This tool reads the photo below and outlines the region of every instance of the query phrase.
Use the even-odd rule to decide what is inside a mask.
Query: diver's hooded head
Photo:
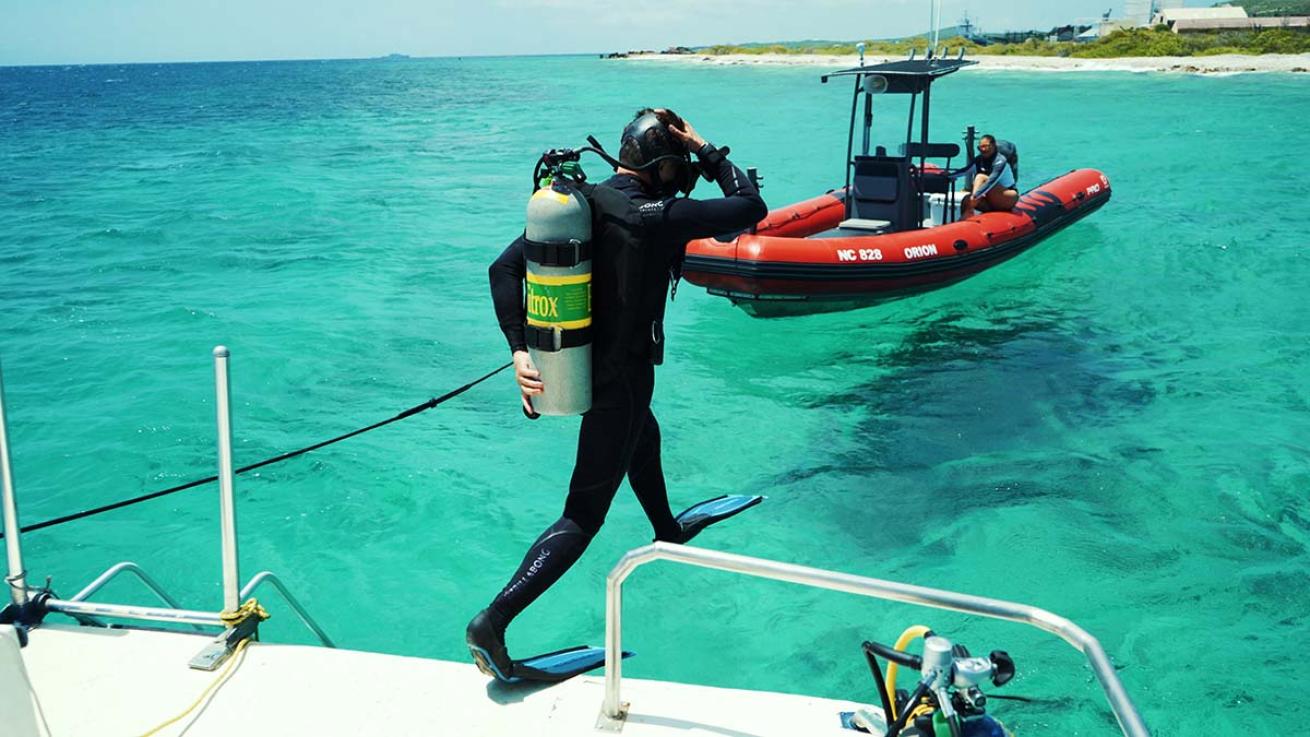
[[[625,128],[621,137],[619,160],[622,165],[631,170],[645,173],[647,180],[665,197],[679,193],[690,194],[698,177],[691,160],[690,153],[684,144],[670,132],[669,126],[684,127],[681,118],[670,110],[645,108],[638,111],[635,118]]]

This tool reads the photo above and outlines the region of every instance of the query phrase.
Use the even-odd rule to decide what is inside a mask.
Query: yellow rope
[[[234,627],[253,616],[261,621],[269,619],[270,615],[259,603],[255,598],[251,598],[235,610],[225,610],[219,613],[220,618],[225,625],[230,628]]]
[[[220,674],[200,695],[196,700],[181,713],[155,727],[142,735],[142,737],[151,737],[171,725],[183,719],[201,704],[234,673],[238,662],[251,638],[247,637],[239,642]],[[220,620],[229,628],[234,628],[253,617],[257,618],[261,621],[269,619],[270,615],[255,598],[251,598],[234,610],[225,610],[219,613]]]
[[[167,727],[183,719],[193,711],[201,704],[221,685],[235,672],[235,668],[243,653],[246,646],[250,642],[250,638],[246,638],[239,643],[220,674],[200,695],[195,701],[182,712],[144,733],[141,737],[152,737]]]

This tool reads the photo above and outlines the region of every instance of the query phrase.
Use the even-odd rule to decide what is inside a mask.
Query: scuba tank
[[[997,152],[1004,156],[1009,163],[1017,185],[1019,174],[1019,156],[1016,145],[1012,142],[1008,140],[1001,139],[996,141]]]
[[[591,246],[592,213],[587,200],[574,186],[585,178],[575,161],[548,160],[549,152],[542,160],[548,165],[546,178],[534,177],[536,189],[528,202],[524,242],[526,262],[526,336],[530,356],[540,375],[546,391],[532,398],[533,410],[543,415],[575,415],[589,411],[592,401],[591,360],[592,349],[591,285],[592,273]]]
[[[583,151],[595,153],[615,169],[624,166],[636,170],[650,169],[666,159],[678,159],[686,164],[679,191],[690,192],[698,175],[710,180],[709,174],[692,166],[688,152],[655,156],[646,162],[626,164],[611,157],[594,137],[588,136],[589,147],[578,149],[551,149],[542,154],[533,172],[534,193],[528,203],[524,242],[526,266],[526,317],[525,336],[532,362],[540,372],[545,391],[531,400],[535,414],[558,415],[582,414],[590,409],[592,401],[592,207],[588,199],[591,189],[578,162]],[[725,156],[730,150],[725,146],[718,150]],[[657,338],[652,327],[652,340]]]

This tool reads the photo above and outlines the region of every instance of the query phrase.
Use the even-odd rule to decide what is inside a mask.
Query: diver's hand
[[[525,412],[534,413],[529,397],[543,393],[544,386],[540,379],[540,373],[533,364],[530,355],[527,351],[514,351],[513,356],[513,361],[515,372],[515,377],[521,392],[521,399]]]
[[[669,131],[691,152],[699,151],[706,143],[705,139],[699,135],[692,125],[684,118],[682,121],[684,127],[680,128],[673,124],[667,126]]]

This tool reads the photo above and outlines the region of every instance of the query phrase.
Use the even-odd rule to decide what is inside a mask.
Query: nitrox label
[[[591,274],[564,276],[547,276],[528,273],[527,278],[527,320],[530,325],[541,327],[559,327],[563,329],[576,329],[589,326],[591,322]]]

